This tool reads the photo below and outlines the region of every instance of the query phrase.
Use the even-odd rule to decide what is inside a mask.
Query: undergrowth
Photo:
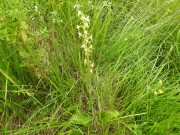
[[[83,134],[112,135],[177,135],[180,131],[180,58],[179,5],[178,0],[111,0],[107,1],[99,0],[88,1],[84,0],[33,0],[1,0],[0,3],[0,134],[27,135],[38,134],[53,135],[79,135]]]

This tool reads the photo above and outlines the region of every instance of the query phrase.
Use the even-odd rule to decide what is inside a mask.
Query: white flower
[[[78,16],[81,16],[82,14],[82,13],[79,9],[78,11]]]
[[[87,30],[85,30],[84,33],[86,36],[88,34]]]
[[[79,37],[83,36],[82,35],[82,33],[78,32]]]
[[[56,19],[53,19],[52,22],[55,23],[56,21]]]
[[[89,39],[92,40],[93,40],[92,35],[90,35]]]
[[[84,64],[87,64],[87,60],[85,58],[84,60]]]
[[[56,16],[57,14],[57,12],[49,12],[53,15]]]
[[[90,45],[89,48],[92,49],[92,45]]]
[[[38,6],[35,6],[35,11],[39,10],[38,9]]]
[[[87,43],[88,43],[88,39],[89,38],[85,37],[84,42]]]
[[[91,66],[92,69],[94,67],[94,63],[92,63]]]
[[[84,51],[87,52],[88,50],[88,48],[84,48]]]
[[[80,26],[78,24],[76,28],[79,30]]]
[[[89,26],[87,22],[86,23],[85,21],[84,26],[88,28]]]
[[[104,1],[103,4],[104,7],[108,7],[111,6],[112,3],[108,1]]]
[[[90,73],[93,73],[93,69],[90,69]]]
[[[80,18],[82,21],[85,21],[85,16],[82,14]]]
[[[90,22],[89,16],[87,16],[86,18],[85,16],[85,21],[88,22]]]
[[[61,19],[59,19],[58,22],[61,23],[64,21]]]
[[[81,47],[81,48],[85,48],[86,47],[84,43]]]
[[[75,8],[79,9],[80,8],[80,4],[75,4],[71,6],[74,8],[75,10]]]

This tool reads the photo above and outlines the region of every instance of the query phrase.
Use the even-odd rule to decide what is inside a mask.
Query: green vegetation
[[[1,0],[0,3],[0,134],[5,135],[36,135],[40,134],[45,135],[153,135],[178,135],[180,131],[180,34],[179,28],[180,12],[179,8],[180,4],[178,0],[92,0],[91,2],[87,0],[53,0]]]

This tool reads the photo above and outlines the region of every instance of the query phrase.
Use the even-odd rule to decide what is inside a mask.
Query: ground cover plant
[[[0,134],[5,135],[36,135],[40,134],[45,135],[178,135],[180,131],[180,46],[179,42],[180,38],[179,23],[180,17],[179,6],[179,0],[78,0],[2,0],[0,2]]]

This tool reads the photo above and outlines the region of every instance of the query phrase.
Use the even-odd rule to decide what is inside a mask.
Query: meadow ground
[[[179,135],[180,131],[180,44],[180,33],[179,29],[180,13],[180,3],[176,0],[93,0],[91,1],[85,0],[2,0],[0,2],[0,134],[5,135],[81,135]]]

